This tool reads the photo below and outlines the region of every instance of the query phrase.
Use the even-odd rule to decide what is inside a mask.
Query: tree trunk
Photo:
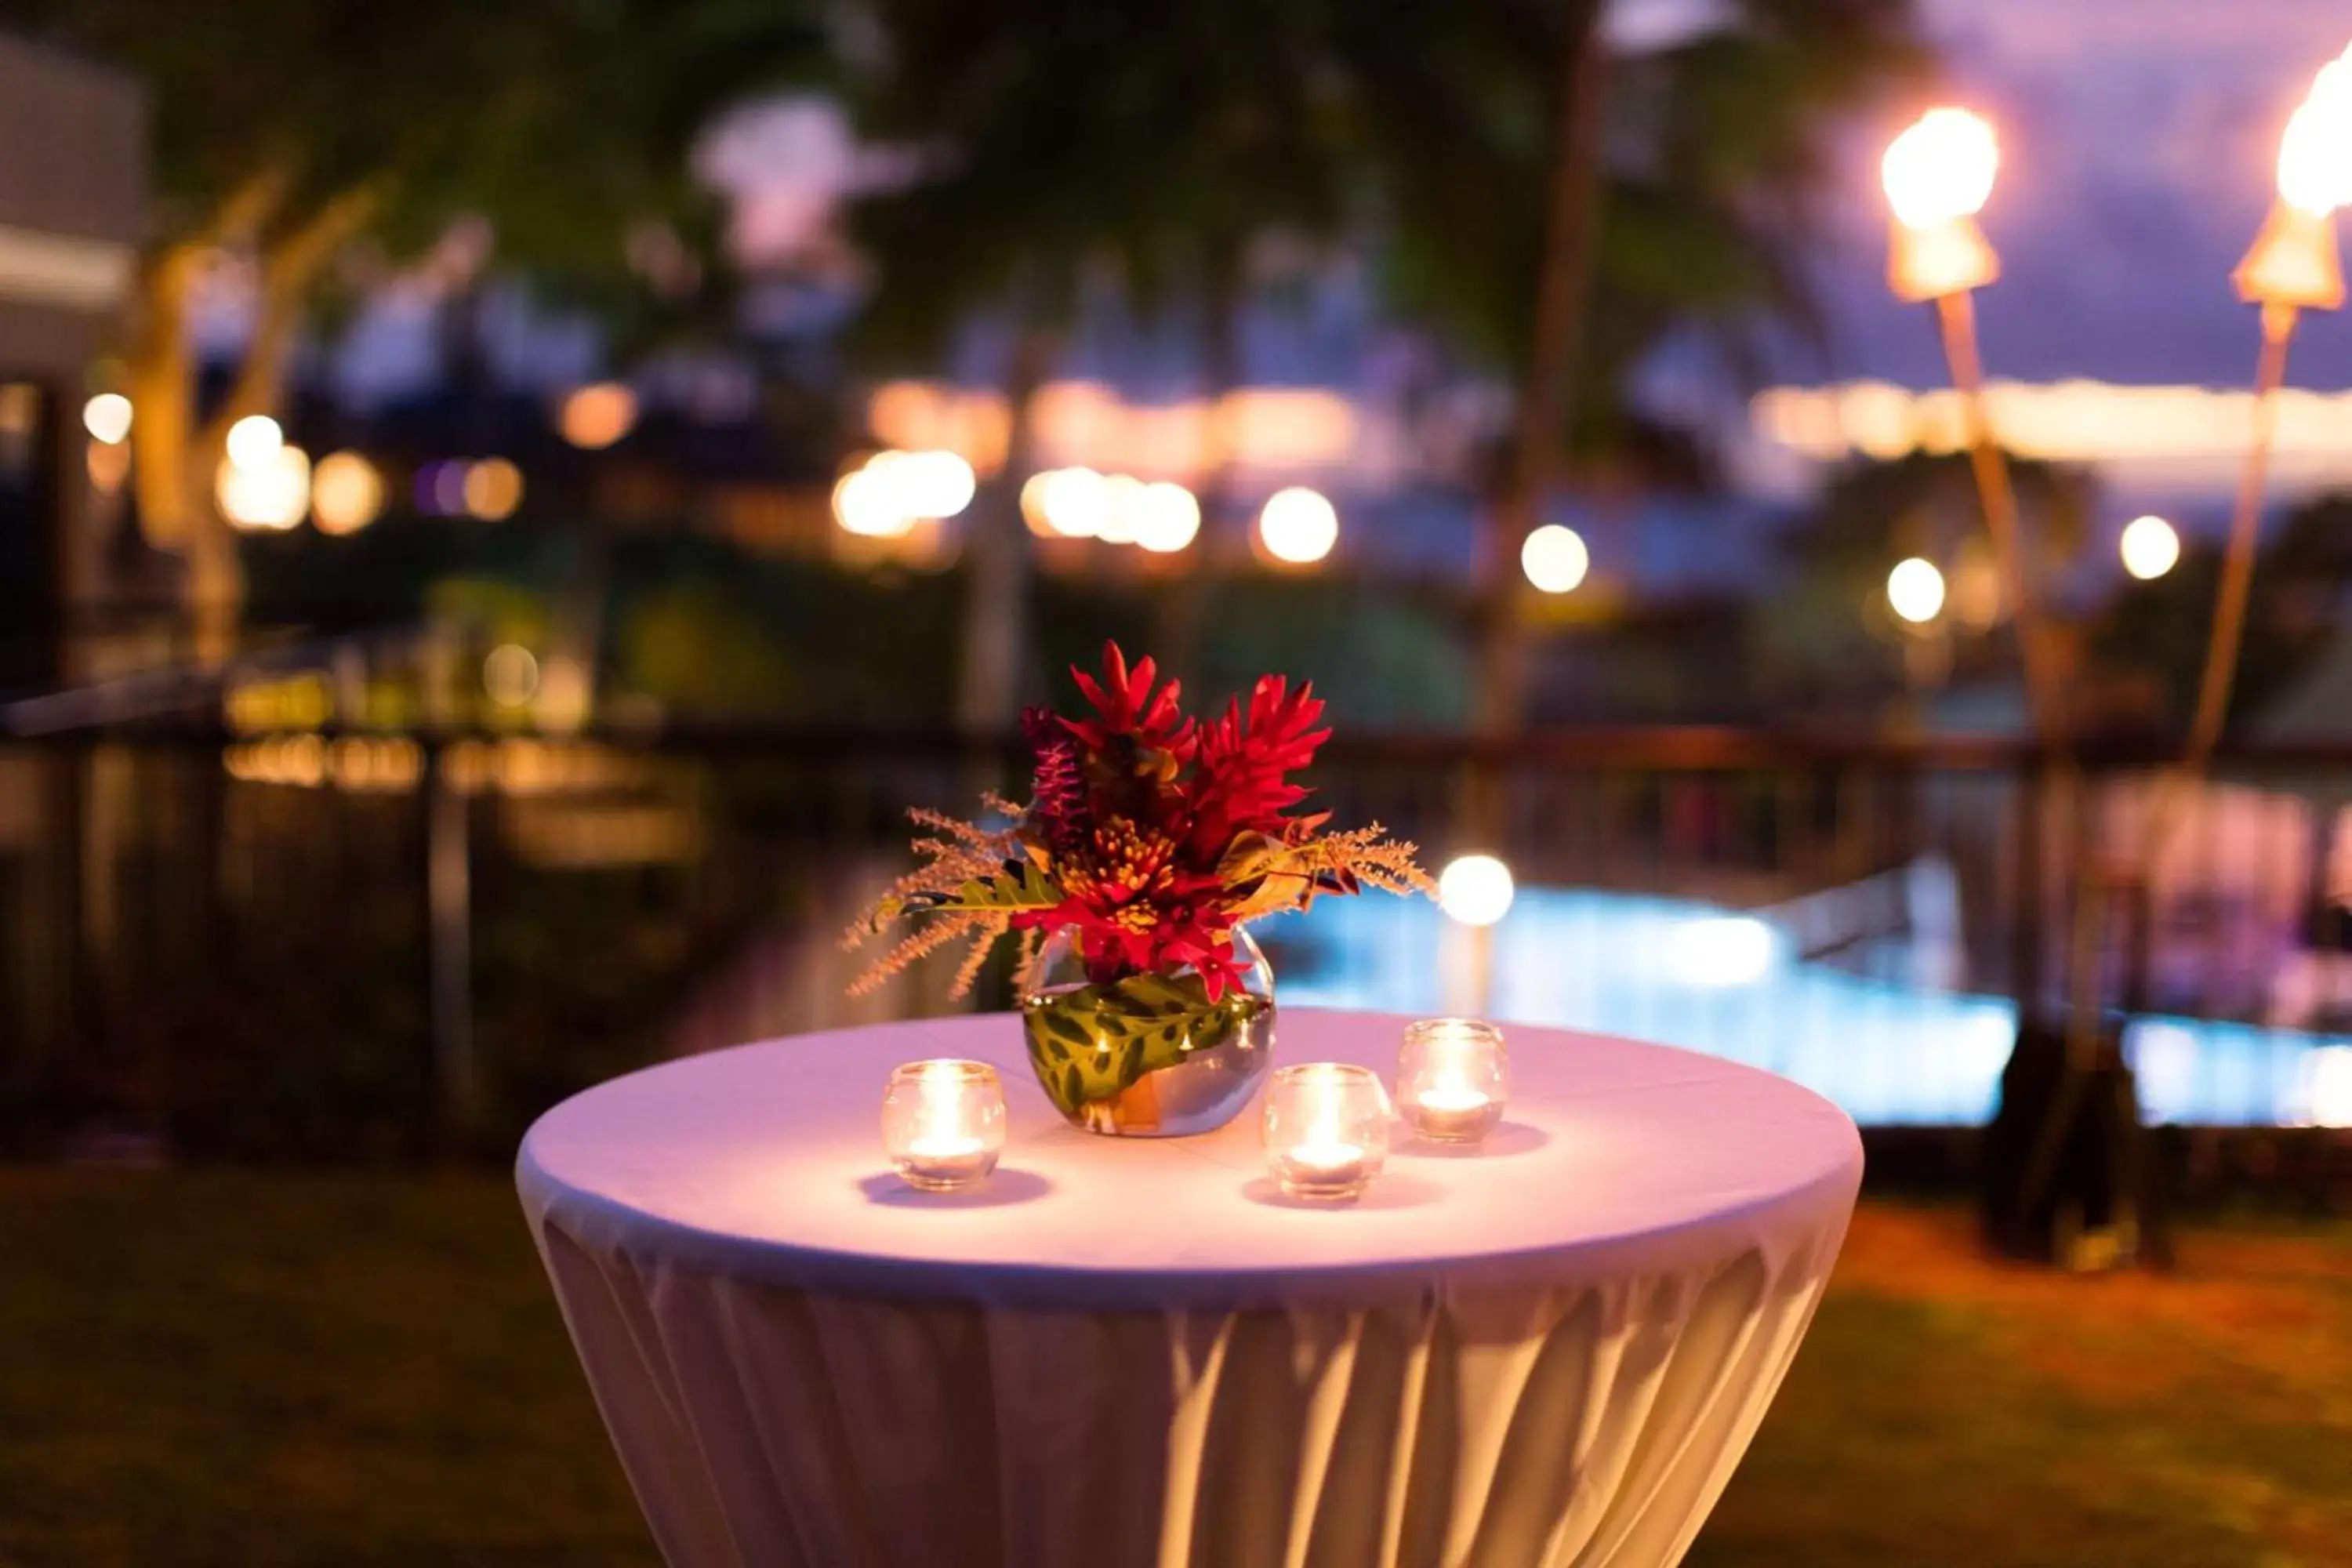
[[[215,664],[233,653],[245,591],[234,535],[214,502],[213,478],[225,454],[228,429],[239,417],[275,410],[283,400],[286,365],[313,285],[334,254],[379,213],[384,190],[374,184],[349,188],[268,241],[262,250],[262,283],[253,333],[226,397],[206,421],[197,417],[197,364],[187,336],[191,296],[205,256],[217,242],[248,240],[280,207],[287,190],[283,173],[272,170],[256,175],[228,199],[211,226],[158,249],[142,273],[140,317],[127,359],[135,417],[132,440],[133,486],[144,533],[151,545],[184,555],[185,603],[197,660]]]
[[[1520,545],[1537,525],[1571,419],[1573,383],[1580,355],[1601,224],[1608,68],[1600,0],[1578,0],[1566,21],[1561,48],[1559,91],[1536,298],[1534,330],[1523,372],[1509,444],[1486,517],[1477,573],[1479,610],[1472,718],[1474,733],[1486,741],[1509,738],[1523,726],[1529,654],[1525,586],[1517,560]],[[1496,843],[1504,816],[1498,782],[1490,771],[1471,781],[1461,827],[1466,843]]]
[[[201,257],[194,247],[175,245],[158,253],[145,265],[140,281],[140,313],[125,365],[136,420],[131,437],[132,484],[143,535],[158,550],[177,551],[184,547],[190,530],[186,458],[194,422],[195,368],[187,338],[187,307]]]
[[[164,248],[149,264],[142,280],[142,311],[126,367],[136,420],[131,436],[132,480],[142,531],[151,546],[181,555],[185,565],[183,595],[195,659],[216,664],[231,651],[241,590],[234,543],[210,497],[205,436],[198,427],[196,364],[188,339],[188,310],[204,253],[194,245],[180,244]]]
[[[1034,403],[1055,353],[1055,335],[1045,328],[1024,328],[1014,345],[1004,384],[1010,422],[1003,466],[978,496],[967,545],[969,570],[955,718],[958,728],[968,736],[996,738],[1011,733],[1018,716],[1027,637],[1030,550],[1019,495],[1032,466]]]

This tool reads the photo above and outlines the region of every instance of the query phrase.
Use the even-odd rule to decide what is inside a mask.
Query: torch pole
[[[1992,542],[2005,597],[2013,608],[2032,726],[2045,744],[2056,744],[2061,735],[2060,693],[2048,644],[2028,574],[2017,503],[2008,467],[1992,431],[1986,403],[1970,290],[1962,289],[1938,295],[1936,300],[1946,359],[1954,385],[1960,394],[1969,461]]]
[[[2241,471],[2212,627],[2189,743],[2181,763],[2185,782],[2194,779],[2209,762],[2224,725],[2241,651],[2261,509],[2275,434],[2278,395],[2284,380],[2290,340],[2300,311],[2292,304],[2265,304],[2261,310],[2263,342],[2257,366],[2251,438]]]
[[[2083,800],[2067,741],[2066,713],[2050,642],[2032,588],[2011,476],[1990,423],[1969,290],[1960,289],[1938,295],[1936,300],[1945,354],[1954,385],[1960,394],[1969,460],[2007,600],[2012,607],[2032,729],[2053,764],[2046,803],[2074,820],[2074,832],[2083,836],[2086,825],[2078,820]],[[2096,985],[2095,949],[2100,905],[2087,837],[2083,838],[2076,856],[2075,904],[2067,967],[2071,984],[2070,1055],[2085,1061],[2095,1047]],[[2021,1016],[2031,1014],[2036,998],[2020,994]],[[2029,900],[2038,899],[2040,889],[2023,889]],[[2024,831],[2040,832],[2039,823],[2027,823]]]
[[[2067,719],[2053,651],[2032,586],[2013,482],[1990,426],[1978,348],[1971,294],[1963,289],[1936,297],[1944,350],[1954,385],[1961,395],[1970,465],[2015,624],[2032,730],[2050,755],[2052,790],[2042,798],[2070,817],[2076,842],[2072,921],[2066,956],[2067,1005],[2063,1078],[2027,1152],[2016,1208],[2022,1215],[2053,1179],[2061,1149],[2087,1090],[2099,1049],[2099,936],[2106,895],[2096,871],[2083,795],[2068,742]],[[2019,997],[2021,1043],[2027,1036],[2038,996],[2021,988]],[[2031,908],[2042,889],[2023,889]],[[2042,824],[2027,821],[2021,830],[2038,834]]]
[[[2276,430],[2278,393],[2283,385],[2290,342],[2301,310],[2293,303],[2267,301],[2261,308],[2262,343],[2255,375],[2249,441],[2242,461],[2196,705],[2183,753],[2166,772],[2151,803],[2138,860],[2140,921],[2147,921],[2158,862],[2196,786],[2207,772],[2225,725],[2241,655],[2262,508]],[[2144,989],[2143,968],[2151,957],[2145,935],[2137,945],[2132,987]]]

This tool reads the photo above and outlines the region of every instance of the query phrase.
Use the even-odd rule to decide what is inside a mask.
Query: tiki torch
[[[2146,824],[2140,858],[2143,901],[2175,822],[2208,766],[2226,722],[2242,646],[2260,519],[2290,340],[2303,310],[2338,309],[2346,297],[2333,214],[2352,194],[2352,162],[2339,151],[2352,143],[2352,50],[2321,68],[2308,95],[2289,119],[2281,142],[2276,172],[2277,195],[2252,247],[2231,276],[2242,300],[2259,308],[2260,339],[2249,437],[2236,492],[2197,700],[2183,753],[2158,785]],[[2147,923],[2152,917],[2144,901],[2137,913],[2131,969],[2137,990],[2149,960]]]
[[[2352,192],[2352,167],[2341,151],[2352,139],[2352,53],[2322,68],[2309,94],[2291,117],[2283,136],[2277,165],[2277,197],[2252,247],[2232,275],[2241,299],[2260,308],[2261,346],[2257,364],[2251,434],[2236,494],[2211,631],[2182,772],[2192,777],[2206,764],[2224,726],[2242,641],[2256,538],[2290,339],[2303,310],[2336,310],[2346,298],[2333,214]]]
[[[1949,375],[1959,395],[1969,458],[2004,591],[2013,614],[2032,724],[2056,764],[2050,779],[2063,816],[2072,817],[2079,781],[2067,747],[2059,675],[2030,584],[2019,513],[2005,460],[1987,413],[1973,312],[1973,292],[1998,276],[1999,259],[1975,222],[1999,169],[1999,146],[1990,124],[1963,109],[1940,107],[1923,115],[1887,147],[1881,174],[1892,212],[1888,284],[1900,300],[1936,305]],[[2094,868],[2079,864],[2069,958],[2071,1004],[2063,1034],[2034,1018],[2042,951],[2037,926],[2016,981],[2021,1016],[2011,1075],[2006,1075],[2001,1105],[1988,1133],[1986,1216],[1989,1235],[2005,1250],[2048,1251],[2035,1233],[2033,1217],[2058,1179],[2060,1152],[2080,1122],[2101,1060],[2095,953],[2105,895],[2089,891]],[[2006,1077],[2043,1087],[2012,1093]],[[2024,832],[2038,837],[2039,824],[2029,816]],[[2126,1124],[2137,1119],[2117,1099]]]
[[[2057,676],[2030,590],[2014,493],[1986,410],[1972,303],[1973,291],[1997,279],[2000,260],[1975,220],[1991,193],[2000,151],[1992,125],[1964,108],[1931,109],[1894,140],[1882,160],[1882,180],[1892,211],[1888,281],[1895,295],[1906,301],[1936,304],[1949,374],[1961,398],[1970,461],[2008,601],[2013,608],[2033,727],[2046,740],[2055,736],[2059,719]]]

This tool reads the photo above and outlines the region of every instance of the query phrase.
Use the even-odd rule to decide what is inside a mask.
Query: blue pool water
[[[1796,958],[1783,934],[1764,920],[1698,902],[1572,889],[1524,889],[1493,934],[1488,999],[1477,1005],[1475,938],[1425,901],[1377,897],[1321,900],[1311,911],[1265,926],[1284,1002],[1424,1014],[1473,1009],[1500,1020],[1574,1027],[1678,1045],[1769,1069],[1815,1089],[1865,1124],[1967,1124],[1989,1118],[2014,1028],[2014,1007],[2005,999],[1868,977]],[[2126,1035],[2147,1120],[2201,1125],[2352,1125],[2352,1043],[2282,1029],[2171,1018],[2138,1020]]]

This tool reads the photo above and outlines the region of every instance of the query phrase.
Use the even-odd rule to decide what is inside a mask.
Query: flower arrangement
[[[926,953],[968,940],[954,994],[966,994],[998,939],[1017,932],[1024,945],[1020,982],[1034,1066],[1064,1111],[1120,1093],[1146,1074],[1223,1041],[1265,1003],[1242,984],[1248,962],[1235,938],[1246,921],[1369,886],[1401,893],[1433,889],[1410,845],[1389,838],[1381,826],[1330,831],[1328,814],[1297,810],[1309,792],[1293,780],[1328,736],[1312,686],[1269,674],[1206,723],[1182,713],[1178,682],[1160,683],[1151,658],[1132,665],[1109,643],[1099,677],[1072,669],[1090,710],[1074,719],[1034,708],[1024,714],[1023,733],[1034,755],[1033,792],[1026,806],[990,796],[985,804],[1003,826],[981,826],[919,808],[910,816],[931,833],[913,844],[927,863],[894,884],[850,930],[845,944],[854,949],[903,917],[921,922],[870,966],[851,990],[864,994]],[[1083,967],[1083,982],[1039,995],[1039,955],[1048,937],[1061,939]]]

